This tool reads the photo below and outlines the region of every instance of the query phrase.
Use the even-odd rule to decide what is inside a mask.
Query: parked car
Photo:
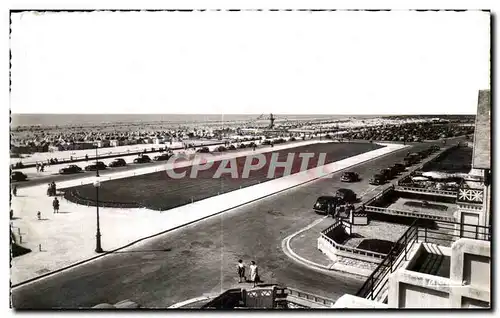
[[[92,164],[85,167],[85,171],[91,171],[102,170],[106,169],[107,166],[102,162],[101,163],[100,161],[95,164]]]
[[[344,172],[341,177],[340,180],[343,182],[355,182],[360,180],[360,179],[359,175],[355,172]]]
[[[239,145],[240,150],[241,149],[247,148],[246,147],[246,145],[242,143]]]
[[[198,153],[208,153],[210,152],[208,147],[203,147],[198,149],[195,151]]]
[[[414,153],[410,154],[404,158],[404,163],[407,167],[412,165],[416,163],[420,160],[419,155],[417,153]]]
[[[247,146],[247,147],[252,148],[252,147],[256,147],[258,146],[254,143],[256,142],[250,142]]]
[[[385,183],[386,181],[385,177],[384,176],[380,174],[375,174],[369,181],[369,183],[372,185],[381,185]]]
[[[147,163],[151,162],[151,158],[150,157],[146,155],[143,155],[137,158],[135,158],[133,162],[136,163]]]
[[[71,174],[78,173],[82,172],[82,168],[76,165],[68,165],[70,166],[60,169],[59,172],[61,174]]]
[[[11,181],[24,181],[28,179],[27,175],[19,171],[13,171],[11,174]]]
[[[109,167],[117,167],[126,166],[126,164],[125,160],[121,158],[116,158],[118,159],[114,159],[109,165]]]
[[[392,179],[396,174],[394,169],[390,168],[384,168],[386,169],[382,169],[379,174],[382,174],[386,180]]]
[[[316,213],[321,214],[328,214],[328,206],[331,205],[338,205],[340,202],[339,198],[334,196],[319,196],[317,200],[313,207],[313,209]]]
[[[223,152],[227,151],[227,148],[223,146],[220,146],[216,148],[215,151],[219,152]]]
[[[228,150],[234,150],[237,148],[233,145],[229,145]]]
[[[400,163],[397,163],[393,165],[392,168],[394,170],[398,173],[400,173],[404,171],[406,170],[404,169],[406,169],[404,164]]]
[[[341,188],[337,190],[335,196],[343,203],[354,203],[357,201],[357,197],[355,192],[349,189],[343,188]]]
[[[164,153],[154,157],[154,161],[165,161],[169,160],[172,155],[168,153]]]

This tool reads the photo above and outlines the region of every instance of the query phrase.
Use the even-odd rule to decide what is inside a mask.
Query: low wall
[[[318,249],[332,260],[335,261],[337,256],[345,257],[373,263],[380,263],[385,258],[385,254],[370,251],[351,247],[340,244],[335,240],[340,236],[350,236],[351,228],[347,222],[338,221],[324,231],[320,233],[320,237],[317,240]]]

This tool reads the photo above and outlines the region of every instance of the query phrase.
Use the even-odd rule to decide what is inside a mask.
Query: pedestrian
[[[237,268],[238,268],[239,283],[242,283],[242,279],[244,279],[246,282],[245,270],[245,266],[242,260],[240,259],[238,262]]]
[[[39,211],[38,210],[37,215],[38,220],[41,220],[41,212]]]
[[[17,187],[16,184],[13,188],[13,192],[12,190],[14,196],[17,196]]]
[[[14,215],[14,213],[12,209],[10,211],[10,219],[13,219]]]
[[[40,169],[41,172],[44,172],[45,165],[43,164],[45,163],[42,163]]]
[[[38,174],[39,172],[40,166],[38,162],[36,162],[36,170]]]
[[[259,282],[259,279],[258,268],[255,262],[256,261],[251,261],[250,270],[250,279],[252,283],[253,281],[253,287],[255,287],[257,282]]]
[[[88,154],[85,155],[85,160],[88,161]]]
[[[54,213],[59,213],[59,202],[56,196],[53,201],[53,205]]]

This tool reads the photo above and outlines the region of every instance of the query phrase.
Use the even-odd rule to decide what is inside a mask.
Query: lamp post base
[[[96,247],[95,252],[98,253],[102,253],[104,252],[101,246],[101,242],[100,235],[99,233],[97,234],[96,235]]]

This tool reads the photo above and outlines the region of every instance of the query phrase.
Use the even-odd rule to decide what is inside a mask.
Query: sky
[[[404,11],[380,12],[347,11],[327,12],[266,12],[223,12],[157,12],[13,13],[11,19],[11,109],[13,113],[94,113],[256,114],[273,112],[279,114],[472,114],[476,113],[478,90],[489,88],[490,15],[485,12],[426,12]]]

